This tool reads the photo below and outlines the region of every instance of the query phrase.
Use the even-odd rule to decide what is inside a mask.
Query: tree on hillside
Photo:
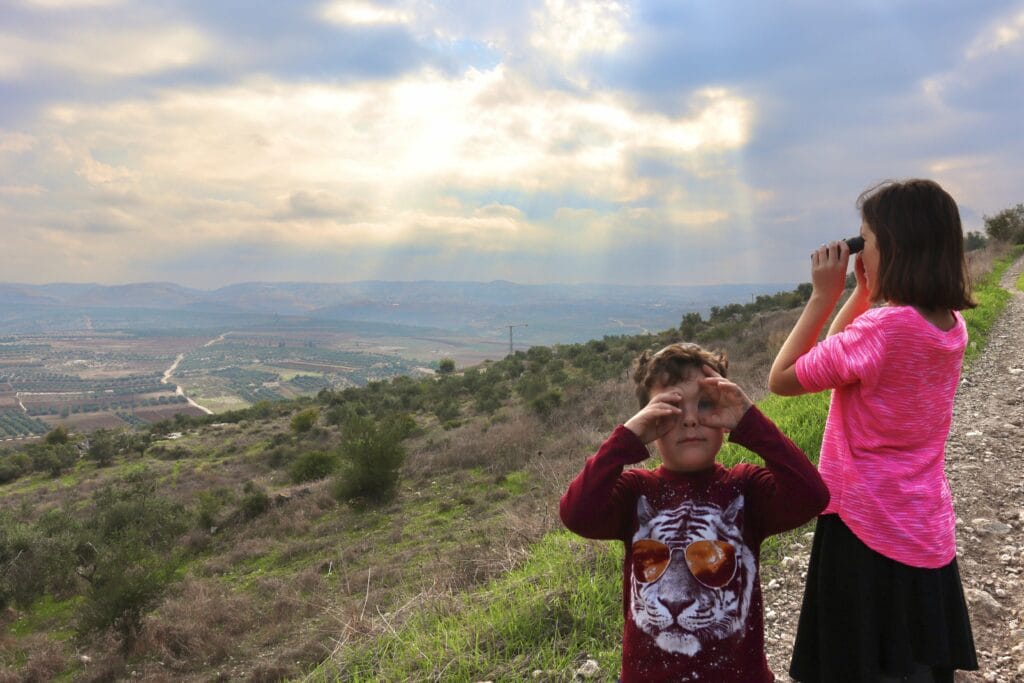
[[[78,574],[90,583],[79,617],[78,629],[81,633],[100,632],[112,627],[121,638],[122,650],[130,652],[140,631],[145,614],[157,604],[167,586],[173,579],[177,564],[174,558],[174,544],[188,526],[184,507],[159,495],[155,477],[146,473],[139,473],[102,489],[95,496],[95,507],[81,527],[89,532],[78,546],[82,549]]]
[[[62,425],[59,425],[48,433],[45,438],[45,442],[49,445],[54,445],[67,443],[68,439],[68,431],[66,427]]]
[[[342,501],[358,499],[379,503],[392,499],[397,492],[400,469],[405,459],[405,450],[401,443],[415,428],[415,422],[406,413],[389,417],[377,424],[371,418],[355,416],[345,422],[342,429],[343,441],[339,451],[342,468],[333,486],[335,496]]]
[[[990,238],[1011,243],[1024,243],[1024,204],[1019,204],[1014,207],[1006,209],[992,216],[983,216],[986,232]]]
[[[441,374],[452,374],[455,370],[455,363],[453,359],[445,358],[440,360],[438,368],[438,372]]]
[[[103,467],[107,466],[111,464],[118,450],[116,446],[114,436],[110,431],[103,429],[95,430],[90,436],[89,441],[89,447],[87,451],[87,457],[96,462],[98,466]]]
[[[986,247],[987,241],[985,235],[978,231],[969,231],[965,237],[964,245],[965,251],[972,251]]]

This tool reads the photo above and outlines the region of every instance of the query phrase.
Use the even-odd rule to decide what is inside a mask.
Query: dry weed
[[[519,420],[490,424],[484,421],[474,421],[452,431],[446,440],[430,449],[413,453],[408,461],[407,472],[415,476],[429,476],[440,471],[478,467],[498,473],[510,472],[521,468],[543,445],[545,428],[539,419],[531,415],[523,415]]]
[[[161,607],[146,619],[139,650],[144,653],[150,653],[157,657],[171,669],[185,671],[201,668],[205,664],[223,661],[236,648],[238,637],[259,625],[261,616],[259,607],[250,597],[230,592],[227,588],[217,582],[188,579],[174,596],[165,601]]]
[[[0,669],[0,681],[16,681],[20,683],[44,683],[52,680],[67,667],[69,663],[60,643],[55,642],[44,634],[32,634],[24,638],[19,644],[19,648],[26,652],[28,656],[24,664],[16,670]]]

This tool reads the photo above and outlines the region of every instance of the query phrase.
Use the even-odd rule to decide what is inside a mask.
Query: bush
[[[251,482],[247,482],[243,489],[244,496],[241,502],[241,509],[242,513],[246,519],[254,519],[265,513],[270,507],[270,499],[265,490],[257,486]]]
[[[303,453],[290,467],[289,473],[293,483],[301,483],[321,479],[333,473],[339,464],[337,454],[317,451]]]
[[[441,374],[452,374],[455,370],[455,361],[449,358],[445,358],[440,360],[438,367],[438,372]]]
[[[128,653],[133,647],[145,615],[159,600],[175,573],[179,560],[174,553],[175,543],[188,527],[187,516],[183,507],[159,495],[155,478],[146,471],[129,476],[122,483],[109,485],[95,495],[95,510],[82,526],[90,532],[79,544],[79,562],[86,570],[79,573],[91,583],[80,616],[78,628],[82,634],[113,628],[120,636],[123,650]]]
[[[386,502],[396,495],[400,471],[406,455],[401,442],[410,432],[408,416],[392,416],[378,424],[368,418],[356,417],[347,421],[343,427],[343,441],[339,451],[342,466],[340,474],[333,483],[333,494],[341,501],[361,499],[376,503]]]
[[[201,492],[198,497],[198,503],[196,513],[197,526],[201,529],[208,530],[218,524],[218,517],[223,508],[234,498],[228,489],[222,487],[208,491]]]
[[[549,417],[553,410],[561,405],[562,395],[560,391],[556,389],[551,389],[530,401],[529,406],[532,411],[539,416],[545,418]]]
[[[89,459],[95,461],[98,467],[104,467],[111,464],[117,452],[117,450],[112,433],[104,429],[99,429],[92,433],[89,438],[89,447],[86,454]]]
[[[319,410],[316,408],[311,408],[298,412],[292,417],[290,425],[292,430],[298,434],[309,432],[316,423],[319,416]]]
[[[51,511],[43,516],[37,524],[18,523],[8,517],[0,516],[0,610],[12,603],[22,609],[27,609],[40,597],[48,592],[58,592],[68,587],[73,580],[76,557],[74,550],[76,544],[74,520],[65,512]]]
[[[984,248],[987,243],[987,239],[982,233],[975,231],[971,231],[966,234],[965,238],[964,247],[965,251],[972,251]]]
[[[1019,204],[1014,207],[1005,209],[993,216],[983,216],[986,230],[989,237],[998,240],[1013,243],[1024,243],[1024,204]]]
[[[68,429],[62,425],[60,425],[48,433],[45,438],[45,442],[49,445],[53,445],[67,443],[68,439]]]

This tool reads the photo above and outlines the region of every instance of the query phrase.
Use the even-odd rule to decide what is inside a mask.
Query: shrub
[[[27,609],[40,597],[48,592],[58,592],[67,588],[73,581],[76,558],[74,549],[76,542],[74,521],[67,513],[53,511],[46,514],[34,525],[16,522],[9,517],[0,516],[0,609],[11,603],[22,609]]]
[[[319,410],[316,408],[310,408],[297,413],[292,417],[290,425],[292,430],[298,434],[309,432],[316,423],[319,416]]]
[[[341,462],[341,472],[332,485],[333,491],[338,500],[347,501],[361,499],[377,503],[385,502],[393,498],[397,490],[400,469],[405,459],[405,451],[400,442],[409,434],[410,427],[406,416],[394,416],[377,423],[368,418],[356,417],[347,421],[343,427],[343,441],[339,451]]]
[[[326,452],[312,451],[303,454],[293,463],[289,471],[290,476],[293,483],[301,483],[321,479],[329,475],[337,469],[338,458],[336,454]]]
[[[449,358],[445,358],[440,360],[438,367],[438,372],[441,374],[452,374],[455,370],[455,361]]]
[[[62,425],[60,425],[48,433],[45,438],[45,442],[49,445],[53,445],[67,443],[68,439],[68,431],[66,427]]]
[[[100,429],[91,434],[89,440],[89,447],[86,454],[89,459],[94,461],[98,466],[103,467],[107,466],[111,464],[116,454],[116,449],[112,434],[108,430]]]
[[[532,411],[539,416],[545,418],[549,417],[553,410],[561,405],[562,395],[558,389],[551,389],[529,401],[529,406]]]
[[[243,488],[244,495],[241,502],[241,509],[242,513],[246,519],[253,519],[265,513],[270,507],[270,498],[264,489],[256,485],[252,482],[247,482]]]
[[[198,496],[198,503],[196,511],[197,526],[201,529],[208,530],[218,524],[218,516],[224,507],[234,498],[228,489],[222,487],[213,490],[200,492]]]
[[[79,562],[86,570],[79,573],[91,583],[80,616],[78,628],[82,634],[112,628],[120,635],[123,650],[128,653],[133,647],[146,612],[158,602],[169,582],[173,579],[178,563],[173,551],[176,541],[188,527],[184,507],[158,495],[155,477],[144,471],[130,476],[120,483],[108,485],[95,495],[95,509],[82,526],[90,532],[79,544]]]
[[[460,409],[458,403],[453,399],[449,398],[438,403],[435,408],[434,412],[439,421],[443,423],[452,421],[458,418],[460,414]]]
[[[990,238],[1011,243],[1024,243],[1024,204],[1019,204],[1014,207],[1005,209],[993,216],[983,216],[987,234]]]

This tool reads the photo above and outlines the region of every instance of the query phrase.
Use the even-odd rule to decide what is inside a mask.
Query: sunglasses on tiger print
[[[632,546],[632,569],[634,577],[638,582],[645,584],[652,583],[660,579],[668,568],[674,551],[682,549],[686,564],[693,578],[706,587],[714,589],[724,588],[736,574],[736,552],[734,546],[724,541],[700,540],[689,543],[665,543],[651,539],[642,539],[634,542]]]

